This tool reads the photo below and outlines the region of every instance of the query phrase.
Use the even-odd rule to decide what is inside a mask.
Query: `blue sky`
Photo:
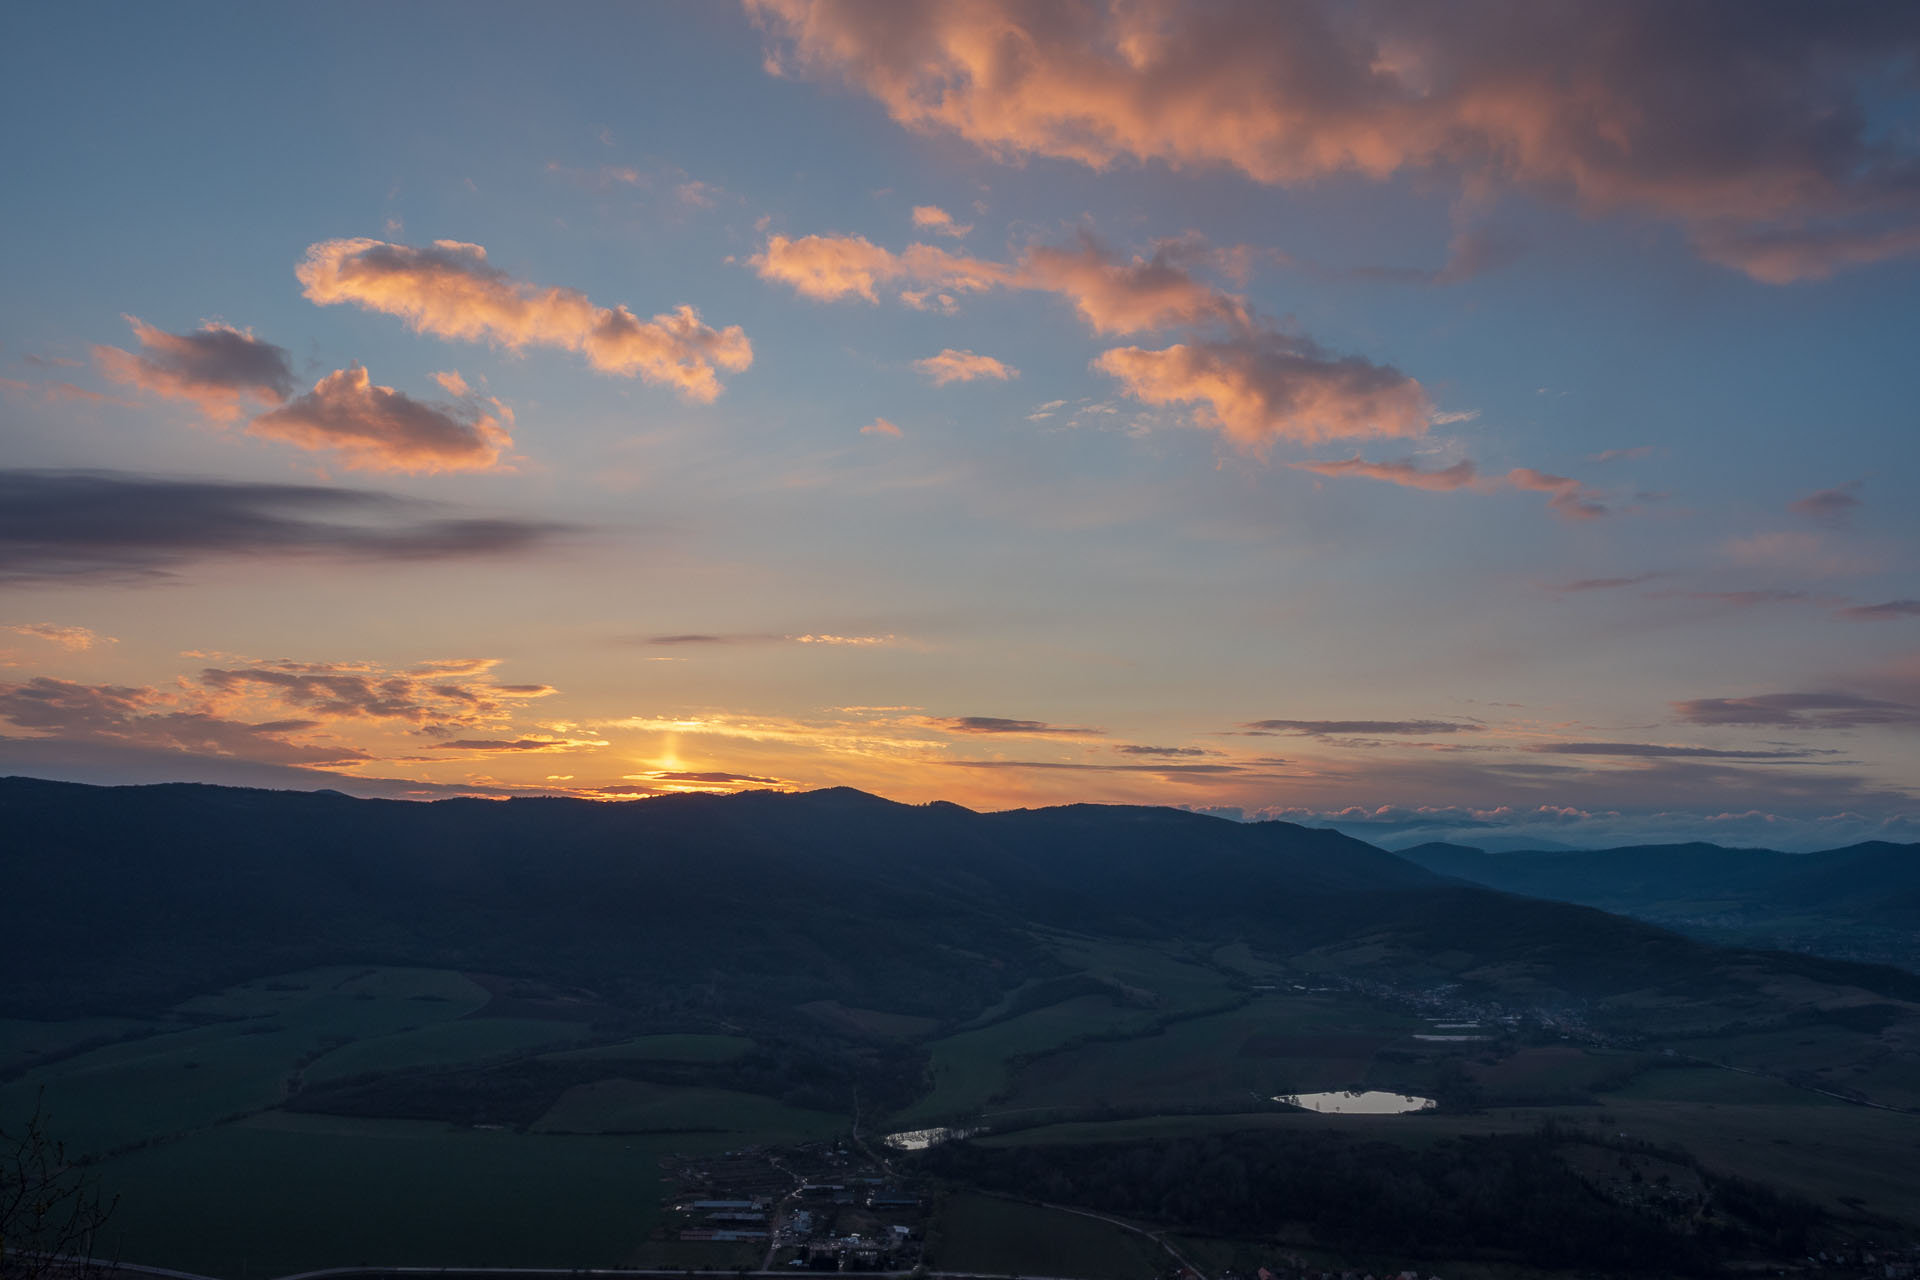
[[[49,8],[6,18],[6,258],[0,262],[0,419],[12,516],[0,516],[0,768],[98,781],[211,780],[424,796],[857,785],[899,798],[1002,807],[1083,799],[1188,805],[1343,824],[1390,841],[1491,832],[1577,843],[1691,837],[1806,847],[1912,834],[1920,681],[1916,475],[1914,23],[1895,12],[1568,4],[1515,31],[1474,5],[1441,32],[1414,6],[851,4],[766,0],[752,5]]]

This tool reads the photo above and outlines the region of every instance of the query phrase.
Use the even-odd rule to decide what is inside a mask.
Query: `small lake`
[[[887,1146],[900,1150],[914,1151],[922,1150],[946,1141],[967,1137],[981,1131],[976,1128],[955,1128],[939,1127],[900,1132],[887,1135],[882,1140]]]
[[[1382,1091],[1347,1091],[1343,1092],[1326,1092],[1275,1096],[1275,1101],[1326,1114],[1383,1115],[1411,1113],[1435,1108],[1436,1102],[1431,1099]]]

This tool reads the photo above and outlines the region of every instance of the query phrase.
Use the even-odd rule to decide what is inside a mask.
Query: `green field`
[[[1267,995],[1227,1012],[1175,1022],[1139,1038],[1092,1043],[1041,1058],[1018,1073],[1006,1101],[989,1108],[987,1115],[1059,1108],[1183,1106],[1233,1108],[1280,1093],[1355,1087],[1367,1082],[1376,1052],[1423,1024],[1416,1019],[1310,995]]]
[[[793,1142],[836,1134],[848,1126],[844,1117],[790,1107],[771,1098],[729,1090],[660,1085],[621,1079],[611,1079],[570,1088],[533,1127],[536,1132],[583,1134],[641,1133],[717,1131],[732,1134],[753,1134],[758,1140]]]
[[[1101,1280],[1150,1280],[1166,1271],[1170,1260],[1164,1251],[1135,1233],[1083,1215],[970,1194],[954,1194],[942,1200],[930,1238],[931,1259],[938,1269],[1012,1275],[1033,1274]]]
[[[611,1266],[625,1263],[659,1219],[659,1159],[669,1153],[719,1149],[738,1141],[734,1135],[676,1135],[672,1137],[568,1137],[455,1128],[434,1123],[354,1120],[276,1112],[115,1159],[101,1170],[104,1188],[122,1197],[110,1223],[108,1248],[127,1258],[238,1280],[351,1264]]]

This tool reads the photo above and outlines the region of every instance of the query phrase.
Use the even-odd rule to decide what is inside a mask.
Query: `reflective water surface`
[[[1325,1092],[1275,1096],[1273,1100],[1321,1113],[1383,1115],[1416,1112],[1436,1107],[1435,1100],[1416,1096],[1370,1090],[1363,1091]]]
[[[901,1132],[886,1135],[883,1140],[888,1146],[901,1150],[922,1150],[946,1141],[966,1137],[978,1132],[978,1129],[938,1127]]]

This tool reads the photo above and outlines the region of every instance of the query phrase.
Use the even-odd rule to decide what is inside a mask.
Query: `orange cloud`
[[[946,348],[936,355],[915,361],[914,367],[929,377],[936,386],[943,386],[953,382],[964,382],[987,378],[1005,381],[1018,376],[1018,370],[993,357],[980,355],[971,351]]]
[[[84,626],[43,623],[10,624],[0,629],[20,635],[48,641],[70,652],[86,652],[96,645],[118,643],[117,638],[101,635]]]
[[[251,332],[211,321],[189,334],[170,334],[127,315],[142,350],[140,355],[107,345],[93,347],[94,358],[107,378],[160,396],[192,402],[210,419],[223,422],[243,415],[251,402],[278,403],[291,394],[294,379],[286,350],[253,337]]]
[[[862,434],[877,435],[898,438],[903,435],[901,428],[887,419],[877,417],[873,422],[859,429]]]
[[[947,211],[937,206],[924,205],[913,207],[912,220],[915,227],[927,230],[934,234],[963,239],[973,229],[972,224],[958,224]]]
[[[932,245],[916,244],[897,254],[858,236],[811,235],[795,240],[775,235],[751,262],[763,279],[787,284],[803,296],[826,302],[856,297],[877,303],[879,286],[901,285],[900,301],[920,309],[951,311],[957,303],[943,291],[967,293],[1002,288],[1048,292],[1070,301],[1095,333],[1122,334],[1218,323],[1245,330],[1253,323],[1244,300],[1194,278],[1184,262],[1207,251],[1203,243],[1193,239],[1157,241],[1152,256],[1123,259],[1091,236],[1082,235],[1073,247],[1035,247],[1011,264],[957,255]]]
[[[926,291],[942,289],[973,293],[1011,282],[1012,272],[1003,265],[953,254],[932,245],[914,244],[898,255],[859,236],[805,236],[796,240],[777,235],[770,237],[762,253],[750,260],[761,278],[788,284],[804,297],[828,301],[857,296],[877,303],[877,286],[899,282],[923,286]]]
[[[350,469],[416,472],[488,469],[513,442],[496,417],[487,415],[466,416],[415,400],[390,387],[372,384],[367,369],[357,365],[325,375],[310,392],[252,421],[249,434],[281,440],[309,450],[336,450]]]
[[[1037,5],[1010,0],[875,6],[852,0],[745,0],[770,39],[769,67],[841,80],[871,95],[910,130],[958,135],[1004,161],[1045,154],[1103,169],[1121,161],[1159,161],[1180,169],[1231,168],[1262,184],[1296,185],[1347,172],[1381,180],[1409,171],[1450,173],[1471,189],[1520,185],[1592,212],[1637,209],[1683,224],[1704,256],[1773,283],[1821,277],[1840,267],[1920,251],[1920,198],[1909,178],[1916,159],[1913,140],[1885,136],[1874,99],[1911,45],[1911,28],[1898,6],[1863,14],[1849,7],[1809,6],[1754,22],[1740,6],[1632,4],[1589,6],[1575,24],[1557,8],[1496,2],[1355,8],[1335,1]]]
[[[1303,461],[1289,464],[1292,468],[1327,476],[1358,476],[1380,480],[1407,487],[1439,491],[1446,491],[1476,485],[1477,470],[1471,461],[1463,460],[1444,468],[1430,471],[1422,469],[1412,460],[1383,463],[1367,462],[1356,456],[1348,459],[1329,461]]]
[[[1263,454],[1278,440],[1305,443],[1365,436],[1417,436],[1427,428],[1431,407],[1421,384],[1390,366],[1378,365],[1358,356],[1334,357],[1305,340],[1269,333],[1218,341],[1195,340],[1156,351],[1130,346],[1106,351],[1093,362],[1094,367],[1118,379],[1127,393],[1149,405],[1193,405],[1191,424],[1217,430],[1249,453]]]
[[[752,365],[752,346],[738,325],[717,330],[704,323],[695,309],[685,305],[643,321],[625,306],[601,308],[579,291],[517,281],[489,263],[483,246],[442,240],[424,249],[362,238],[316,242],[296,271],[307,298],[321,305],[351,304],[402,318],[419,332],[468,341],[491,341],[516,352],[528,346],[545,346],[580,352],[596,370],[672,386],[690,401],[710,402],[721,392],[718,371],[741,372]]]

